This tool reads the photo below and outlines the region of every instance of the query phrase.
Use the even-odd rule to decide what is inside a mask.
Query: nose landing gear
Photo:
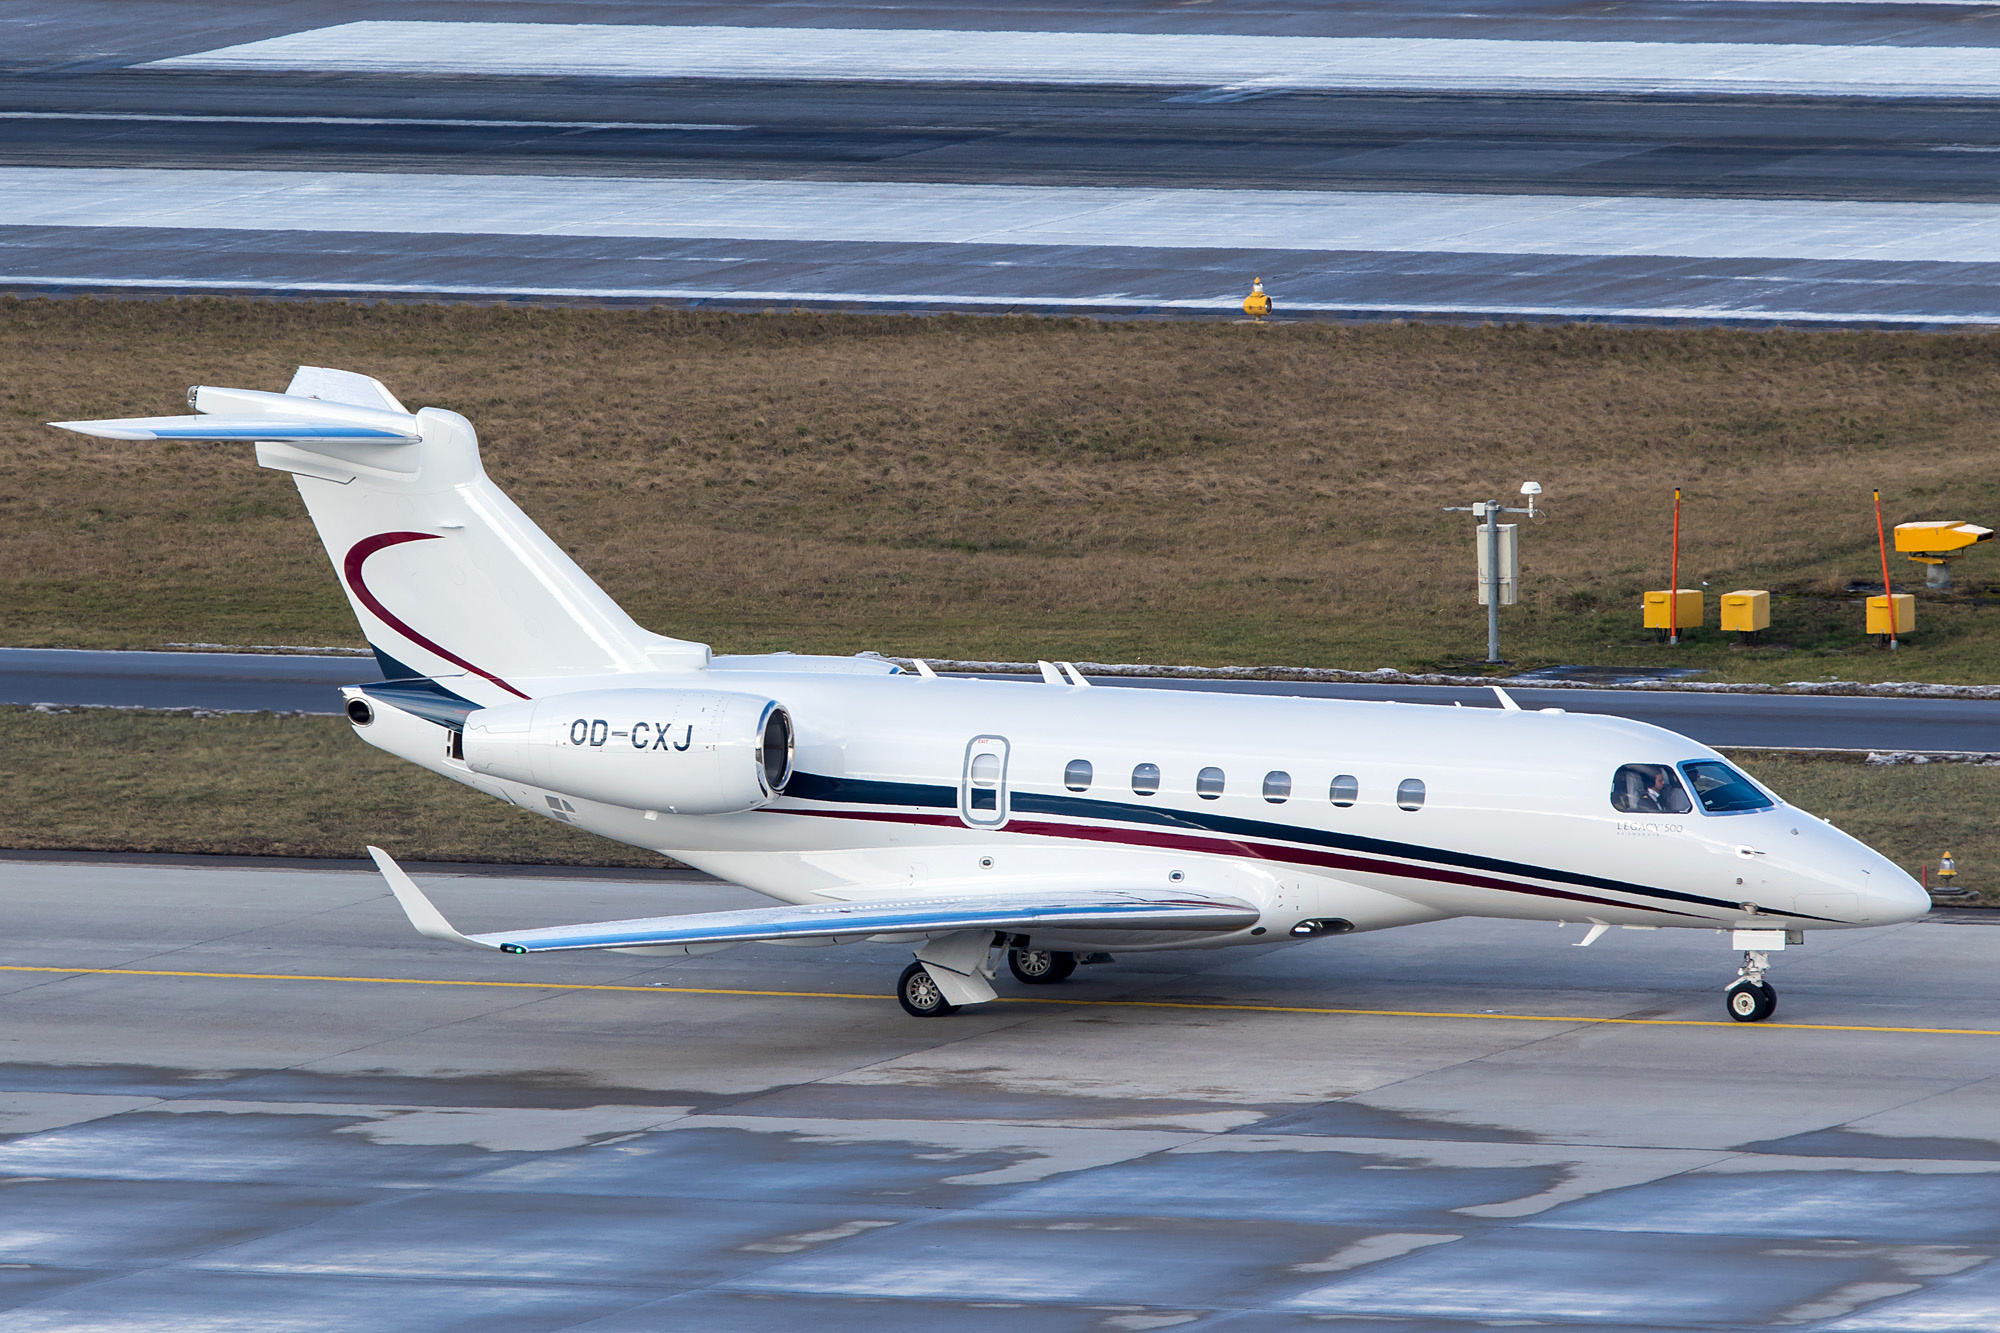
[[[1750,950],[1743,953],[1744,961],[1737,979],[1725,991],[1725,1004],[1731,1018],[1739,1022],[1757,1022],[1768,1018],[1775,1010],[1777,999],[1775,990],[1764,978],[1768,965],[1768,953]]]

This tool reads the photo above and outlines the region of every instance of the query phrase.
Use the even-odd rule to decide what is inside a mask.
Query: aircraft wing
[[[1026,932],[1060,926],[1067,931],[1098,929],[1229,932],[1255,924],[1260,912],[1253,904],[1224,896],[1132,890],[1026,890],[976,894],[936,895],[680,915],[466,935],[456,932],[388,854],[371,846],[369,851],[416,929],[428,938],[521,954],[552,951],[819,939],[857,939],[882,934],[932,934],[974,929]]]

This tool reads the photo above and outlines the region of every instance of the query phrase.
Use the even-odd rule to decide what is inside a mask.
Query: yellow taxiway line
[[[1291,1006],[1185,1001],[1001,996],[996,1003],[1081,1007],[1157,1009],[1335,1016],[1350,1016],[1596,1025],[1745,1028],[1896,1034],[2000,1037],[2000,1030],[1874,1025],[1770,1022],[1743,1025],[1732,1020],[1711,1020]],[[0,965],[0,972],[230,980],[517,989],[563,992],[600,992],[889,1001],[893,995],[650,985],[218,972],[153,969]]]

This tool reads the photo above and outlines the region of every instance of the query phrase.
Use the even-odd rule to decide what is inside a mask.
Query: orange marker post
[[[1896,604],[1890,584],[1890,576],[1886,553],[1886,545],[1881,508],[1879,488],[1873,491],[1874,505],[1878,531],[1878,544],[1884,588],[1884,598],[1889,627],[1889,649],[1898,650]]]
[[[1681,488],[1676,488],[1674,494],[1673,529],[1670,583],[1668,595],[1669,603],[1669,645],[1677,645],[1679,641],[1677,616],[1679,599],[1678,558],[1680,530],[1680,516],[1682,493]]]

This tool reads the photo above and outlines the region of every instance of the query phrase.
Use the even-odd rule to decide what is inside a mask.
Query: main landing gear
[[[1740,1022],[1757,1022],[1766,1019],[1775,1011],[1777,1000],[1775,989],[1764,979],[1768,964],[1768,953],[1753,950],[1744,952],[1744,961],[1737,979],[1725,991],[1725,1004],[1731,1018]]]
[[[1013,947],[1008,950],[1008,966],[1015,978],[1025,984],[1052,984],[1064,981],[1075,971],[1079,961],[1074,953],[1039,949],[1030,947]]]
[[[1015,936],[1010,940],[995,939],[992,946],[980,946],[979,958],[987,958],[985,947],[1004,946],[1010,971],[1022,983],[1032,985],[1054,984],[1067,980],[1081,963],[1112,962],[1111,954],[1099,953],[1085,954],[1033,948],[1025,937]],[[921,957],[905,968],[898,981],[897,996],[905,1012],[916,1017],[944,1016],[957,1011],[962,1005],[953,1002]],[[944,967],[948,973],[958,973],[971,967],[962,956],[955,962],[933,956],[932,962]],[[973,978],[979,987],[970,993],[981,998],[967,999],[963,992],[960,998],[965,1003],[979,1003],[994,996],[982,979]],[[977,965],[982,977],[991,977],[983,962]]]
[[[949,1002],[921,962],[912,962],[903,972],[898,983],[897,994],[899,1001],[906,1012],[915,1017],[943,1016],[954,1012],[960,1007]]]

